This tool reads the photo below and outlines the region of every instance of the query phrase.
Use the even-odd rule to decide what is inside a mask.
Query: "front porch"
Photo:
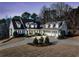
[[[28,29],[27,31],[27,35],[31,36],[32,35],[36,35],[37,33],[41,35],[41,36],[45,35],[43,36],[52,36],[56,38],[60,35],[61,35],[59,30],[55,29],[56,30],[50,29]]]
[[[24,35],[22,36],[40,36],[38,35],[42,36],[44,35],[45,36],[52,36],[56,38],[60,35],[61,35],[59,30],[57,29],[17,29],[12,32],[9,33],[11,34],[10,37],[20,36]]]

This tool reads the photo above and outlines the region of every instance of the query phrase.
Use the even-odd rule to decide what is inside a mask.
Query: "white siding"
[[[59,24],[57,22],[55,25],[55,28],[59,28]]]
[[[50,28],[53,28],[53,24],[50,24]]]
[[[49,25],[47,24],[46,23],[45,28],[48,28]]]
[[[12,21],[10,22],[9,33],[9,37],[12,38],[13,37],[14,29]]]

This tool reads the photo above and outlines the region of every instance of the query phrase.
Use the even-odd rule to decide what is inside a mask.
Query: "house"
[[[26,32],[24,31],[25,29],[23,26],[23,25],[20,20],[11,20],[10,23],[9,30],[9,34],[10,38],[15,37],[13,36],[24,34]]]
[[[22,36],[23,35],[24,36],[30,34],[32,32],[28,29],[32,29],[39,28],[37,24],[37,22],[34,22],[29,19],[29,21],[27,20],[23,20],[19,19],[21,20],[11,20],[9,28],[9,34],[10,38],[14,37],[15,36]]]
[[[64,35],[68,35],[68,30],[67,25],[65,21],[57,21],[55,22],[49,22],[43,25],[43,31],[45,35],[50,36],[55,36],[56,38],[61,35],[62,35],[62,31]]]
[[[41,24],[38,22],[30,20],[23,20],[19,19],[21,20],[13,20],[10,22],[9,33],[10,38],[15,36],[15,34],[18,35],[26,35],[24,36],[31,35],[29,36],[34,35],[37,33],[42,34],[40,35],[52,36],[56,37],[56,38],[61,35],[62,35],[62,31],[64,35],[67,35],[68,33],[68,29],[65,21],[59,21],[49,22],[45,24]]]

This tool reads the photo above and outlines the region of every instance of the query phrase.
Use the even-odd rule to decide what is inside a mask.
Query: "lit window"
[[[53,28],[53,24],[50,24],[50,28]]]
[[[27,28],[29,28],[29,24],[27,23],[25,24]]]
[[[45,27],[48,28],[48,24],[46,24]]]
[[[34,28],[34,25],[31,25],[31,28]]]
[[[16,21],[16,24],[19,29],[21,27],[21,23],[18,21]]]

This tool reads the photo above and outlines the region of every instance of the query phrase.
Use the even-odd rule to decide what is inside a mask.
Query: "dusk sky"
[[[41,9],[44,5],[48,6],[52,4],[53,3],[55,2],[50,2],[52,3],[48,2],[0,2],[0,19],[3,18],[5,18],[7,15],[8,17],[11,16],[20,15],[24,12],[26,11],[30,13],[35,13],[39,14],[39,13]],[[65,2],[65,3],[70,5],[75,8],[76,7],[79,5],[79,2]]]

